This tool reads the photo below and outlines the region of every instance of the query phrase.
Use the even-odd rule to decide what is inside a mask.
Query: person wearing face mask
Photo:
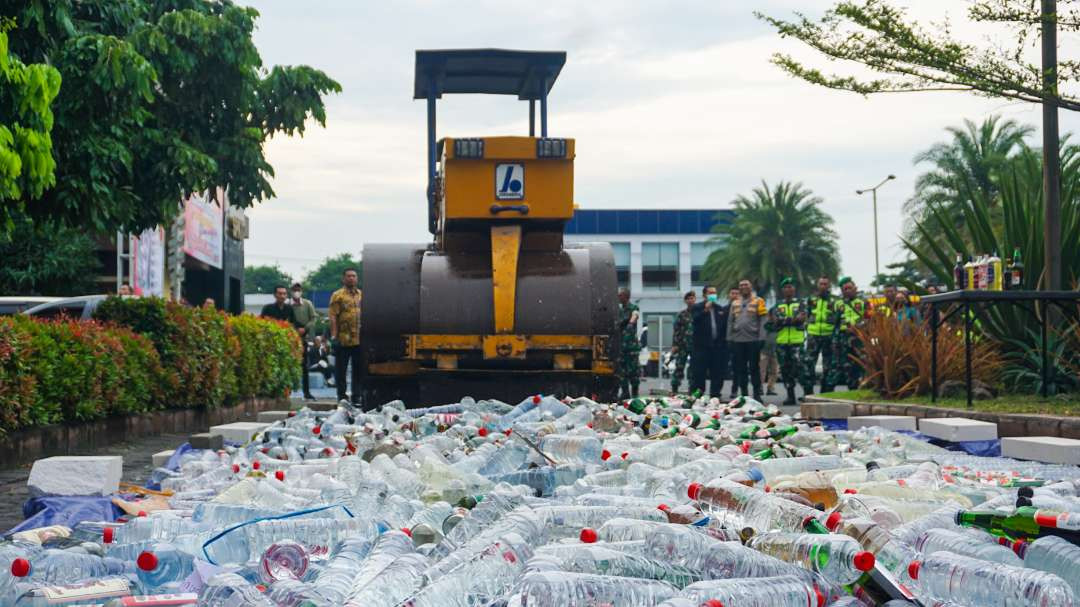
[[[315,400],[310,392],[307,354],[310,342],[313,337],[317,315],[314,305],[310,300],[303,298],[303,289],[300,283],[293,283],[291,290],[291,296],[289,303],[293,309],[294,317],[303,347],[303,353],[301,362],[302,374],[302,386],[304,398],[308,400]]]
[[[727,324],[727,338],[735,359],[734,380],[742,396],[751,396],[748,387],[752,389],[752,395],[755,400],[762,401],[761,377],[759,364],[762,345],[765,338],[765,325],[768,319],[768,312],[764,299],[754,294],[752,282],[747,279],[741,279],[739,285],[739,296],[732,302],[730,315]]]
[[[703,290],[704,301],[695,304],[691,307],[693,352],[690,361],[691,365],[690,388],[691,392],[706,393],[706,380],[711,380],[709,387],[709,395],[720,398],[727,366],[727,338],[728,308],[720,304],[716,288],[712,286],[705,286]]]

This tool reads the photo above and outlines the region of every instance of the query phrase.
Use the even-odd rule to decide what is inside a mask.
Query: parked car
[[[55,301],[62,298],[56,297],[26,296],[6,296],[0,298],[0,316],[18,314],[30,308],[38,305]]]
[[[88,295],[75,297],[59,299],[32,307],[21,313],[40,318],[56,318],[62,316],[78,320],[89,320],[98,306],[109,296],[106,295]]]

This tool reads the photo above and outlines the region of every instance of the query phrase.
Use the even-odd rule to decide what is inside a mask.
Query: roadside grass
[[[973,401],[973,410],[998,413],[1020,413],[1065,416],[1080,416],[1080,394],[1061,395],[1044,399],[1038,395],[1022,394],[1003,394],[993,399]],[[887,400],[870,390],[855,390],[849,391],[824,393],[816,396],[838,400],[896,404],[921,405],[957,409],[967,409],[966,398],[941,398],[935,404],[931,402],[929,397],[912,397],[896,400]]]

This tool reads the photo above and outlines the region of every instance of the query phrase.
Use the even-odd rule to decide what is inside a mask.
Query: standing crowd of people
[[[860,346],[855,330],[873,313],[894,316],[901,321],[920,322],[924,314],[906,293],[892,284],[885,285],[881,301],[864,299],[851,277],[844,277],[839,280],[840,295],[833,294],[831,279],[822,277],[817,280],[816,292],[805,298],[798,298],[795,281],[789,277],[780,282],[780,296],[771,308],[755,293],[752,280],[744,279],[728,293],[727,303],[721,303],[715,285],[702,288],[702,302],[692,290],[684,295],[685,308],[676,317],[670,354],[672,359],[671,390],[678,393],[689,366],[689,391],[721,398],[725,379],[733,381],[727,399],[742,395],[761,400],[765,393],[773,395],[776,381],[781,380],[786,392],[785,405],[797,404],[796,387],[801,385],[805,394],[813,394],[817,386],[823,394],[841,385],[853,389],[859,385],[862,371],[853,356]],[[621,317],[620,399],[637,396],[641,372],[638,357],[641,347],[637,339],[638,307],[630,301],[630,292],[623,288],[619,294]],[[819,359],[823,370],[819,378],[816,370]]]

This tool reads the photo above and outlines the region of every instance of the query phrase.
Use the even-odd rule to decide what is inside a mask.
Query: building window
[[[626,242],[613,242],[611,245],[613,250],[617,282],[618,288],[630,288],[630,270],[631,260],[630,243]]]
[[[648,329],[647,338],[647,347],[654,349],[666,350],[670,348],[673,340],[674,324],[676,318],[676,314],[647,314],[645,317],[645,325]]]
[[[677,290],[679,285],[679,251],[678,242],[670,243],[642,243],[642,277],[643,287],[647,289],[666,289]]]
[[[693,286],[697,287],[704,286],[704,281],[702,278],[702,270],[710,254],[719,247],[719,243],[712,241],[707,241],[703,242],[691,242],[691,281]]]

